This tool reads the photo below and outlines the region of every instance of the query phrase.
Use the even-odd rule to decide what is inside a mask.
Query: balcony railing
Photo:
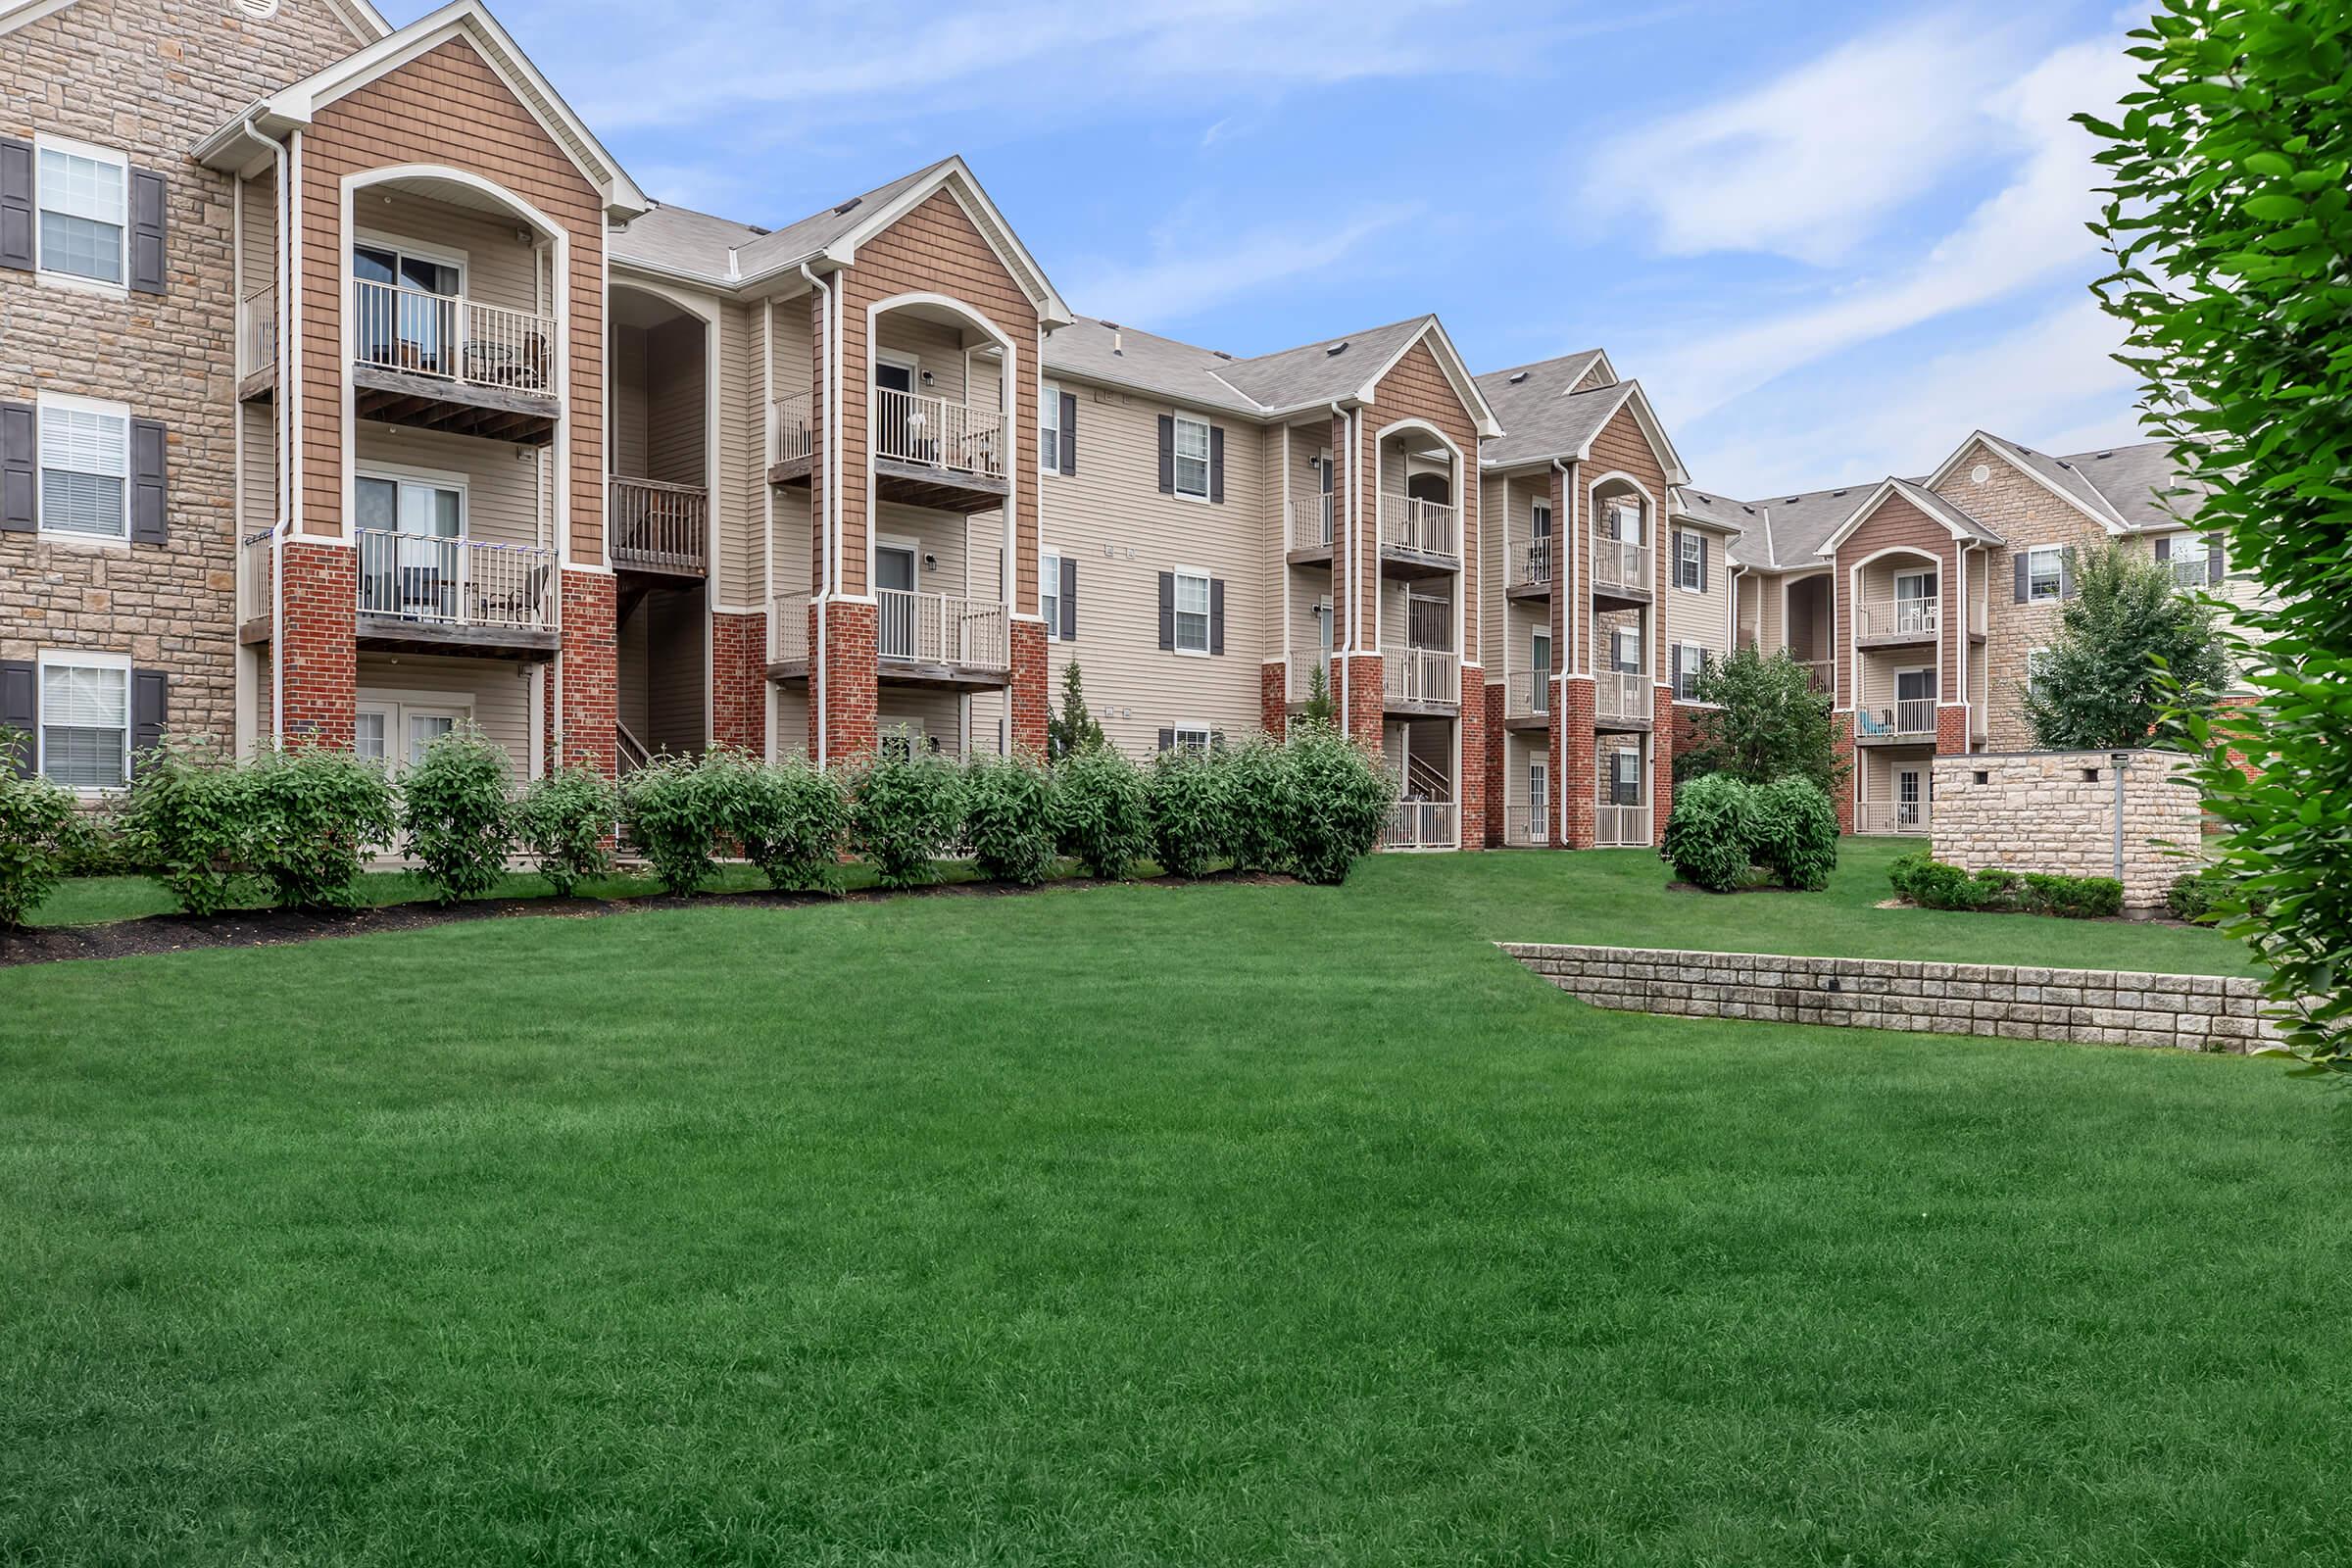
[[[1897,700],[1889,705],[1862,706],[1856,711],[1856,734],[1858,739],[1870,740],[1932,738],[1936,734],[1937,700],[1934,698]]]
[[[1008,608],[1002,600],[893,590],[878,591],[877,658],[882,662],[952,665],[988,670],[1009,670]]]
[[[812,455],[811,399],[809,394],[802,393],[775,400],[772,406],[773,433],[769,463],[776,464],[808,459]]]
[[[808,657],[809,623],[809,596],[803,594],[777,596],[773,601],[768,620],[769,660],[775,662],[806,662]]]
[[[1311,696],[1313,671],[1320,669],[1324,675],[1326,695],[1330,694],[1329,651],[1316,648],[1304,650],[1291,649],[1286,663],[1287,700],[1291,702],[1306,702]]]
[[[554,391],[554,349],[557,325],[553,318],[363,279],[354,279],[352,340],[358,364],[461,383],[552,395]]]
[[[1548,715],[1551,675],[1545,670],[1528,669],[1513,672],[1506,685],[1505,694],[1506,717],[1532,717]]]
[[[1451,802],[1401,800],[1395,805],[1383,841],[1385,847],[1391,849],[1450,849],[1454,847],[1456,805]]]
[[[1649,550],[1643,544],[1600,538],[1594,542],[1594,587],[1600,589],[1647,591],[1650,585]]]
[[[1627,847],[1647,846],[1651,841],[1651,808],[1647,805],[1616,805],[1601,803],[1595,806],[1595,844],[1599,847]]]
[[[1859,621],[1858,635],[1864,638],[1936,635],[1940,628],[1940,600],[1932,597],[1865,600],[1858,605]]]
[[[1931,808],[1926,801],[1867,802],[1857,804],[1855,820],[1856,832],[1866,834],[1925,835],[1931,831]]]
[[[1289,499],[1288,507],[1288,548],[1295,550],[1329,548],[1333,541],[1333,495],[1324,493]]]
[[[1617,720],[1649,720],[1655,715],[1649,678],[1642,672],[1604,671],[1596,676],[1595,708],[1600,717]]]
[[[367,529],[358,531],[358,610],[361,614],[441,625],[545,630],[557,625],[557,596],[553,584],[557,553],[544,547],[453,536],[445,537]]]
[[[1550,582],[1552,571],[1552,555],[1551,540],[1547,537],[1527,542],[1512,553],[1510,586],[1517,587],[1544,585]]]
[[[1459,696],[1459,656],[1453,652],[1415,647],[1391,647],[1382,649],[1385,697],[1391,700],[1429,704],[1457,704]]]
[[[873,454],[877,459],[989,477],[1002,477],[1005,471],[1005,445],[1001,409],[954,403],[938,397],[874,387],[871,407]]]
[[[705,574],[708,565],[709,497],[706,488],[644,479],[616,476],[610,480],[612,554],[614,564],[686,574]]]
[[[1548,804],[1538,802],[1530,805],[1506,807],[1505,814],[1504,839],[1506,844],[1521,847],[1542,847],[1548,843]]]
[[[239,302],[237,322],[238,373],[241,377],[275,366],[277,336],[276,294],[274,284],[268,284],[248,294]]]
[[[273,528],[266,527],[245,533],[240,539],[237,560],[237,614],[240,621],[254,620],[270,613],[272,600]]]
[[[1834,662],[1826,660],[1813,661],[1797,660],[1798,663],[1807,671],[1809,690],[1817,694],[1828,694],[1834,691],[1835,672]]]
[[[1400,494],[1383,492],[1379,504],[1379,539],[1383,549],[1401,549],[1434,556],[1458,556],[1460,548],[1457,514],[1454,507]]]

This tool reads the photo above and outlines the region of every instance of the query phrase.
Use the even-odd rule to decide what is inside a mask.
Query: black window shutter
[[[1225,608],[1225,585],[1222,579],[1212,579],[1210,585],[1210,627],[1209,652],[1213,655],[1222,655],[1224,651]]]
[[[162,544],[169,541],[167,453],[166,428],[161,420],[135,418],[130,421],[131,480],[131,539],[133,543]]]
[[[1158,575],[1157,583],[1158,597],[1158,647],[1163,650],[1174,650],[1174,573],[1162,571]]]
[[[1174,487],[1174,418],[1172,415],[1160,415],[1157,419],[1158,455],[1157,488],[1160,493],[1172,495]]]
[[[24,270],[33,269],[33,144],[14,138],[0,138],[0,267]]]
[[[138,756],[162,744],[168,721],[168,673],[159,670],[134,669],[131,674],[131,748],[135,774]]]
[[[2218,538],[2207,541],[2206,579],[2208,585],[2221,584],[2226,573],[2226,560],[2223,542]]]
[[[1074,475],[1076,471],[1077,436],[1077,401],[1074,393],[1064,391],[1059,394],[1058,423],[1059,427],[1057,463],[1058,470],[1062,475]]]
[[[2019,604],[2028,603],[2030,595],[2030,558],[2027,552],[2021,551],[2013,556],[2015,578],[2014,601]]]
[[[0,403],[0,530],[30,532],[36,527],[37,460],[37,416],[35,405],[27,403]]]
[[[31,661],[0,661],[0,729],[14,729],[24,737],[13,745],[10,756],[0,757],[0,765],[10,766],[19,778],[32,775],[34,754],[32,738],[37,720],[37,687],[35,662]]]
[[[1075,640],[1077,622],[1076,612],[1077,590],[1075,558],[1066,555],[1059,558],[1057,605],[1059,623],[1057,634],[1061,641]]]
[[[1224,462],[1225,432],[1221,426],[1210,426],[1209,484],[1209,498],[1212,503],[1222,503],[1224,499]]]
[[[166,291],[166,236],[168,185],[163,173],[145,170],[131,170],[129,197],[130,228],[129,240],[130,289],[160,295]]]
[[[1711,565],[1710,557],[1710,542],[1705,534],[1697,535],[1700,546],[1699,557],[1699,590],[1703,593],[1709,591],[1709,581]]]
[[[2075,551],[2071,546],[2061,552],[2060,578],[2061,582],[2060,595],[2061,599],[2072,599],[2076,593],[2076,586],[2074,576]]]
[[[1174,745],[1174,729],[1164,726],[1157,731],[1157,750],[1162,753],[1172,750]]]

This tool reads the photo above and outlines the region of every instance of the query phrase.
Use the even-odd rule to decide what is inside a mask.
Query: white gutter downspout
[[[797,269],[806,282],[823,298],[825,409],[824,435],[826,459],[822,491],[811,498],[818,509],[823,545],[819,555],[819,589],[808,667],[809,691],[815,724],[815,764],[820,770],[826,766],[829,749],[829,730],[825,701],[824,660],[828,604],[837,585],[836,566],[840,451],[837,435],[839,391],[834,371],[839,350],[834,292],[829,283],[817,276],[804,260]]]
[[[1341,734],[1348,733],[1350,716],[1348,701],[1354,653],[1360,638],[1354,581],[1358,541],[1353,515],[1360,507],[1357,465],[1355,461],[1358,442],[1353,416],[1335,400],[1327,405],[1330,413],[1345,428],[1348,445],[1346,461],[1348,516],[1339,519],[1346,532],[1347,581],[1335,580],[1335,593],[1344,596],[1348,630],[1344,646],[1334,651],[1339,662],[1338,694]]]
[[[287,147],[259,130],[257,123],[261,111],[257,110],[242,121],[239,131],[251,144],[268,149],[272,161],[275,213],[273,230],[273,359],[278,387],[273,418],[274,516],[271,527],[270,590],[271,745],[283,745],[283,546],[290,527],[292,425],[298,399],[290,369],[292,317],[288,256],[289,190]]]
[[[1577,510],[1574,475],[1569,466],[1555,456],[1549,460],[1549,470],[1559,475],[1563,516],[1553,516],[1551,601],[1561,606],[1559,647],[1553,651],[1562,675],[1556,689],[1551,688],[1551,675],[1546,671],[1547,699],[1550,703],[1554,735],[1565,712],[1565,677],[1576,668],[1578,606],[1571,592],[1570,576],[1576,557],[1574,549]],[[1549,843],[1564,846],[1567,840],[1569,789],[1563,734],[1562,744],[1547,745],[1546,775],[1550,798],[1546,808],[1553,819]],[[1597,771],[1597,738],[1595,734],[1594,767]]]

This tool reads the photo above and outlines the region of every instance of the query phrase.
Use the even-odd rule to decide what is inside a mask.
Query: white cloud
[[[1063,293],[1091,314],[1124,321],[1145,322],[1157,331],[1226,301],[1325,270],[1355,254],[1371,238],[1419,217],[1418,206],[1369,206],[1336,221],[1320,219],[1265,226],[1232,235],[1219,233],[1212,222],[1183,217],[1154,233],[1149,256],[1139,261],[1101,261],[1058,270],[1067,275]]]

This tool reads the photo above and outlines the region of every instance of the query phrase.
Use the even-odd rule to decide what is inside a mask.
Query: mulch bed
[[[961,882],[901,892],[875,888],[831,895],[792,892],[756,892],[701,895],[688,898],[651,895],[615,900],[520,898],[469,901],[451,906],[416,903],[341,911],[268,909],[244,910],[209,917],[168,913],[90,925],[0,929],[0,968],[77,959],[99,959],[205,950],[267,947],[412,930],[453,923],[519,917],[586,918],[644,912],[713,907],[782,907],[905,898],[1001,897],[1064,888],[1114,885],[1150,886],[1151,882],[1115,884],[1078,876],[1029,889],[998,882]],[[1249,885],[1288,885],[1292,878],[1256,873],[1239,875],[1227,871],[1195,880]]]

